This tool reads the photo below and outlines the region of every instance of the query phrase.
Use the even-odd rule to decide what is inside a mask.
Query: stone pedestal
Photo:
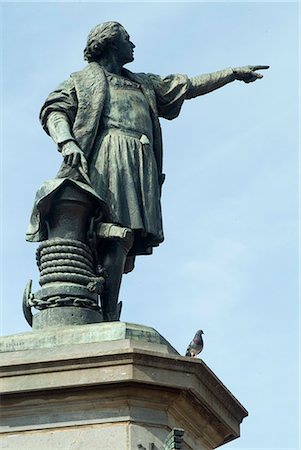
[[[1,448],[7,450],[54,450],[58,449],[83,450],[156,450],[181,448],[185,450],[210,450],[238,437],[241,421],[248,413],[201,359],[193,359],[180,356],[170,344],[152,328],[119,322],[75,326],[38,331],[1,338],[2,394],[2,439]],[[176,427],[184,430],[183,444],[166,443],[167,435]]]

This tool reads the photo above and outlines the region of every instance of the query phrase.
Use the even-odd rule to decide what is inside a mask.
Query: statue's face
[[[115,44],[118,51],[119,58],[122,65],[133,61],[134,59],[134,51],[135,45],[130,41],[130,37],[129,35],[124,28],[120,28],[120,34],[118,38],[114,43]]]

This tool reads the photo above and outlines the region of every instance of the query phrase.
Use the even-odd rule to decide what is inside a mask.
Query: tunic
[[[100,196],[110,207],[113,222],[129,228],[135,231],[134,247],[131,253],[136,254],[142,254],[149,253],[149,248],[157,245],[163,241],[162,218],[160,200],[160,192],[158,171],[153,149],[153,129],[149,106],[139,84],[120,76],[106,72],[108,83],[107,93],[97,134],[88,164],[91,185]]]

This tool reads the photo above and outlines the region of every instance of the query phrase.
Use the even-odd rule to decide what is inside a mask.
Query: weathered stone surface
[[[109,348],[123,348],[128,345],[128,341],[139,341],[139,346],[142,348],[152,349],[159,352],[179,354],[154,328],[142,325],[123,322],[111,322],[109,323],[102,323],[62,327],[59,325],[42,331],[36,330],[32,332],[24,333],[8,336],[0,337],[0,351],[5,353],[10,352],[45,349],[54,349],[55,353],[58,346],[68,346],[68,350],[76,351],[76,344],[88,344],[97,343],[98,349],[106,351]],[[73,310],[73,307],[67,307],[68,311]],[[113,342],[118,341],[116,346]],[[84,347],[79,347],[79,350]]]
[[[239,436],[239,426],[247,412],[206,365],[202,360],[182,357],[154,330],[137,325],[116,322],[112,323],[71,327],[65,330],[53,329],[57,336],[58,346],[53,342],[51,347],[37,347],[44,344],[38,338],[38,332],[31,333],[32,341],[36,340],[36,347],[31,349],[27,338],[27,351],[23,341],[22,351],[9,351],[2,353],[2,428],[4,449],[83,449],[123,450],[148,449],[161,450],[170,430],[176,427],[185,429],[183,449],[208,450]]]
[[[79,307],[69,306],[67,307],[63,307],[49,308],[39,312],[37,314],[33,315],[32,326],[34,330],[43,330],[54,327],[63,327],[77,325],[81,325],[93,323],[97,323],[102,322],[102,314],[99,312],[91,309]]]

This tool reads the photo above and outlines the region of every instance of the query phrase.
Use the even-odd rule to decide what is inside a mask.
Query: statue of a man
[[[89,65],[79,72],[74,73],[53,92],[49,96],[42,108],[40,118],[45,131],[52,137],[63,157],[63,164],[60,173],[66,173],[66,168],[77,168],[100,197],[106,202],[110,209],[112,223],[132,230],[131,237],[127,239],[110,241],[100,255],[99,264],[106,269],[108,276],[106,288],[102,300],[104,320],[117,320],[116,306],[122,274],[133,270],[135,255],[152,254],[152,248],[159,245],[163,240],[162,220],[160,198],[164,175],[162,171],[162,142],[159,116],[171,120],[178,116],[184,101],[210,92],[236,80],[241,80],[248,83],[263,77],[256,70],[269,68],[266,66],[247,66],[234,69],[230,68],[209,74],[191,78],[180,74],[163,77],[154,74],[132,73],[123,66],[133,61],[134,45],[125,29],[118,22],[107,22],[92,28],[83,54]]]

